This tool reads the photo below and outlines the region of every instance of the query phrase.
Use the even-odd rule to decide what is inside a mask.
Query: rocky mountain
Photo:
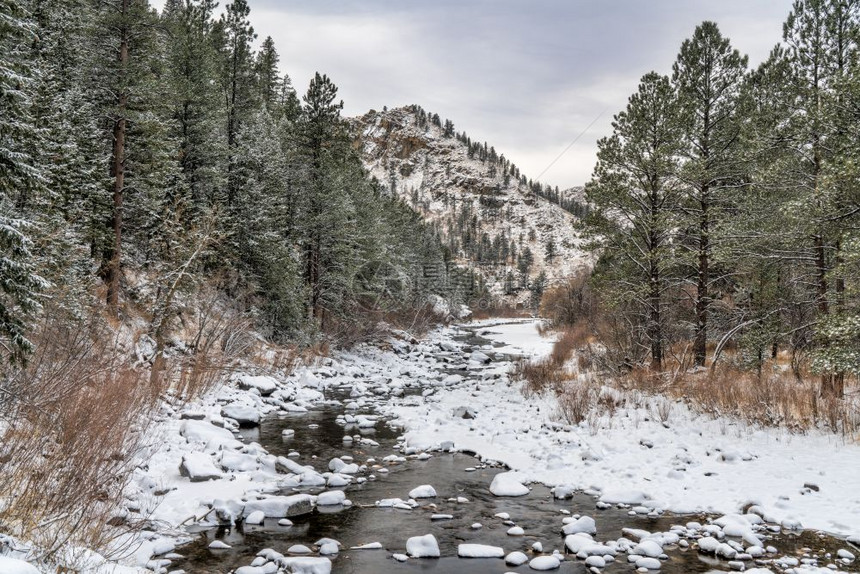
[[[513,163],[487,144],[473,141],[465,134],[456,132],[452,123],[415,105],[395,109],[371,112],[351,120],[356,145],[369,172],[393,193],[398,195],[437,229],[450,249],[452,261],[475,270],[490,293],[512,303],[522,304],[534,299],[546,287],[557,283],[588,264],[588,258],[574,229],[575,215],[583,206],[565,192],[528,180]]]

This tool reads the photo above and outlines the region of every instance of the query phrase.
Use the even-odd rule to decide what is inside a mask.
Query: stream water
[[[621,538],[623,527],[666,532],[672,524],[707,520],[707,516],[631,516],[623,509],[596,510],[594,497],[578,493],[573,499],[555,500],[548,488],[536,484],[529,495],[517,498],[495,497],[487,489],[494,475],[504,469],[483,466],[479,460],[464,454],[438,453],[426,460],[412,459],[388,467],[389,473],[374,472],[375,479],[344,488],[353,506],[319,507],[311,514],[292,518],[293,526],[281,527],[276,519],[267,519],[263,525],[212,528],[198,532],[196,540],[177,550],[186,557],[173,562],[172,568],[192,573],[225,573],[250,563],[261,549],[270,548],[285,554],[294,543],[311,547],[320,538],[333,538],[342,544],[341,552],[333,559],[333,573],[389,573],[428,572],[468,574],[530,572],[528,565],[512,568],[499,559],[457,559],[457,544],[468,542],[501,546],[508,552],[519,550],[529,554],[532,543],[541,542],[545,552],[564,548],[561,526],[564,511],[594,516],[600,541]],[[278,416],[264,420],[260,428],[243,430],[243,440],[260,442],[271,454],[286,455],[293,450],[300,453],[299,462],[325,468],[331,458],[348,455],[360,464],[372,457],[379,461],[394,451],[399,432],[380,422],[375,429],[360,429],[380,445],[344,444],[343,435],[357,433],[357,429],[347,430],[336,420],[343,412],[343,404],[332,404],[303,414]],[[823,555],[845,546],[845,542],[809,531],[794,534],[780,533],[767,542],[780,550],[780,555]],[[678,547],[669,549],[661,571],[670,574],[730,570],[726,562]],[[438,539],[442,559],[412,559],[402,563],[392,559],[392,553],[404,553],[407,538],[431,533]],[[433,485],[439,495],[410,511],[376,507],[374,502],[387,498],[407,498],[409,490],[423,484]],[[514,522],[525,530],[526,536],[507,536],[510,525],[494,515],[507,511]],[[572,556],[561,564],[560,572],[589,572],[584,563]],[[624,554],[603,570],[608,573],[633,571]],[[218,538],[232,547],[224,550],[210,550],[207,545]],[[378,541],[384,548],[372,551],[349,548]],[[430,520],[434,513],[452,514],[452,520]],[[282,429],[295,429],[293,438],[282,439]],[[347,388],[328,398],[339,399],[349,397]],[[465,497],[469,502],[452,502],[458,497]],[[468,341],[478,341],[473,333],[468,334]],[[481,529],[472,528],[473,523],[483,524]]]

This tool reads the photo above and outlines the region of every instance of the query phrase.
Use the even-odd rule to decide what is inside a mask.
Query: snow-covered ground
[[[702,552],[723,557],[728,570],[759,558],[776,571],[817,572],[813,565],[841,567],[852,562],[848,542],[843,555],[812,558],[798,570],[797,557],[778,557],[761,536],[784,528],[818,528],[860,544],[860,447],[844,438],[818,432],[800,435],[696,415],[679,403],[659,403],[660,398],[635,397],[612,413],[596,413],[577,427],[561,423],[555,396],[524,396],[508,375],[511,354],[535,358],[550,351],[551,343],[539,335],[536,321],[493,321],[438,329],[421,342],[393,337],[385,350],[367,345],[282,377],[238,376],[204,399],[177,412],[167,412],[157,427],[159,448],[137,469],[118,517],[148,518],[157,529],[138,533],[128,542],[133,550],[116,564],[93,556],[82,572],[168,572],[177,546],[189,538],[183,527],[276,519],[288,526],[290,516],[309,512],[316,506],[349,506],[349,485],[363,482],[429,450],[464,450],[511,467],[486,486],[496,496],[524,496],[535,481],[552,486],[558,499],[578,490],[594,495],[595,517],[601,508],[620,507],[633,514],[706,512],[721,517],[703,525],[683,520],[670,532],[631,531],[619,540],[597,540],[591,516],[567,516],[563,523],[565,549],[598,570],[622,552],[639,568],[658,568],[665,549],[694,545]],[[239,441],[235,431],[276,413],[295,413],[327,402],[325,391],[336,388],[349,391],[344,414],[338,420],[351,440],[375,442],[357,434],[389,418],[405,429],[397,452],[367,454],[365,459],[317,460],[299,453],[276,457],[258,444]],[[297,544],[292,556],[263,548],[256,561],[236,574],[256,574],[281,569],[288,572],[331,572],[338,542],[322,539],[313,549]],[[439,552],[430,538],[404,541],[392,556],[397,562]],[[418,505],[415,499],[436,494],[433,485],[417,483],[407,499],[380,500],[376,506],[410,509]],[[553,568],[568,557],[531,548],[530,569]],[[464,543],[458,550],[459,555],[499,555],[499,548]],[[0,567],[24,572],[23,564],[6,560]],[[508,554],[509,564],[522,563],[523,552]],[[521,527],[511,522],[510,539],[523,535]],[[472,332],[493,342],[475,347]],[[297,492],[314,486],[318,495]]]
[[[733,513],[755,505],[768,520],[785,526],[818,529],[841,535],[860,535],[860,447],[853,439],[822,432],[794,434],[781,429],[757,428],[731,420],[698,415],[679,402],[667,405],[664,399],[641,396],[639,406],[620,408],[613,413],[599,413],[577,426],[560,424],[560,410],[555,396],[526,397],[501,372],[499,380],[467,380],[424,398],[392,401],[384,409],[408,430],[407,440],[423,447],[453,439],[458,449],[466,449],[508,465],[522,482],[533,482],[599,491],[606,502],[625,502],[678,513]],[[533,322],[481,327],[506,353],[517,350],[529,356],[552,347],[539,337]],[[466,403],[477,412],[474,419],[459,419],[446,416],[454,408]],[[667,421],[660,420],[669,408]]]

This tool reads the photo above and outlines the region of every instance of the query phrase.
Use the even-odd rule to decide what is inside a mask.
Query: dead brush
[[[48,559],[70,541],[92,548],[107,548],[119,531],[106,525],[119,502],[135,461],[146,446],[143,438],[160,393],[152,394],[146,371],[132,367],[109,326],[93,313],[87,318],[73,318],[57,309],[49,309],[33,336],[36,351],[29,365],[11,373],[5,378],[0,395],[0,412],[2,416],[2,455],[0,459],[0,497],[6,502],[0,511],[0,521],[8,533],[33,542],[44,553],[36,559]]]
[[[674,397],[684,399],[693,409],[716,416],[730,416],[752,424],[767,426],[783,426],[796,431],[803,431],[820,426],[827,428],[833,432],[852,434],[859,429],[854,402],[849,399],[836,399],[820,397],[818,382],[811,376],[796,377],[791,371],[778,369],[758,375],[726,362],[707,372],[682,372],[671,385],[658,389],[646,382],[634,383],[634,387],[650,393],[661,392]]]
[[[599,391],[591,377],[581,377],[575,380],[568,381],[558,393],[559,406],[563,419],[569,424],[576,425],[584,421],[597,405],[600,395]]]

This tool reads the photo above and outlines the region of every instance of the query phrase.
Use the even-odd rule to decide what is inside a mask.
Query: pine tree
[[[637,92],[631,96],[626,109],[615,116],[612,135],[598,141],[598,161],[591,180],[586,187],[586,196],[593,209],[583,223],[585,233],[590,237],[592,247],[600,250],[602,259],[594,273],[604,277],[609,302],[619,309],[632,308],[632,315],[627,322],[638,327],[644,344],[650,347],[651,367],[658,371],[662,369],[665,346],[664,317],[665,294],[671,285],[668,275],[674,259],[672,242],[680,196],[676,160],[682,148],[676,97],[668,78],[651,71],[641,79]]]
[[[239,190],[239,183],[235,173],[237,136],[243,124],[254,108],[253,93],[254,80],[253,59],[251,44],[256,35],[248,20],[250,9],[246,0],[236,0],[226,6],[226,12],[222,15],[218,31],[222,36],[221,54],[222,58],[221,84],[226,111],[226,128],[228,155],[228,185],[227,204],[232,205]]]
[[[256,58],[255,69],[260,97],[264,106],[270,108],[279,102],[279,98],[282,92],[281,79],[278,68],[279,57],[273,40],[270,35],[263,42]]]
[[[162,13],[162,19],[168,32],[166,51],[166,72],[170,80],[170,97],[171,115],[175,122],[173,136],[178,140],[180,163],[185,182],[191,193],[192,208],[186,211],[187,217],[195,216],[223,201],[222,193],[225,185],[225,171],[226,144],[222,137],[224,117],[217,87],[212,81],[218,70],[215,23],[212,19],[217,2],[213,0],[169,0]]]
[[[726,202],[726,194],[741,184],[744,174],[738,136],[740,124],[737,112],[740,88],[745,75],[747,58],[731,47],[729,40],[723,37],[714,22],[704,22],[696,28],[692,38],[684,41],[673,69],[673,83],[678,93],[681,124],[685,145],[683,152],[685,159],[681,173],[685,182],[688,200],[683,207],[684,219],[689,219],[692,239],[690,247],[695,256],[694,268],[696,277],[695,316],[696,329],[693,350],[695,364],[701,366],[705,362],[708,337],[708,320],[712,297],[714,263],[712,253],[717,226],[729,207]]]
[[[840,216],[845,180],[840,176],[848,158],[847,138],[853,138],[845,113],[847,102],[851,99],[846,90],[857,53],[858,21],[858,2],[851,0],[797,0],[784,26],[785,56],[792,72],[788,86],[791,96],[787,117],[780,128],[787,144],[786,152],[793,157],[796,167],[791,180],[786,182],[788,194],[795,198],[794,211],[797,216],[798,228],[807,234],[813,267],[816,309],[819,320],[826,323],[835,303],[830,277],[839,264],[842,241],[840,226],[844,221]],[[824,395],[841,396],[844,384],[844,373],[822,372],[821,391]],[[826,347],[828,338],[823,337],[820,342]],[[843,285],[844,277],[836,280],[837,285]]]
[[[40,187],[43,179],[29,152],[38,136],[31,113],[32,93],[34,86],[33,73],[28,66],[27,46],[36,39],[35,27],[17,0],[0,0],[0,336],[5,360],[12,363],[25,361],[33,346],[26,336],[26,326],[29,318],[38,308],[39,293],[46,285],[33,267],[30,242],[25,233],[31,224],[18,215],[15,205],[26,204],[28,195]]]

